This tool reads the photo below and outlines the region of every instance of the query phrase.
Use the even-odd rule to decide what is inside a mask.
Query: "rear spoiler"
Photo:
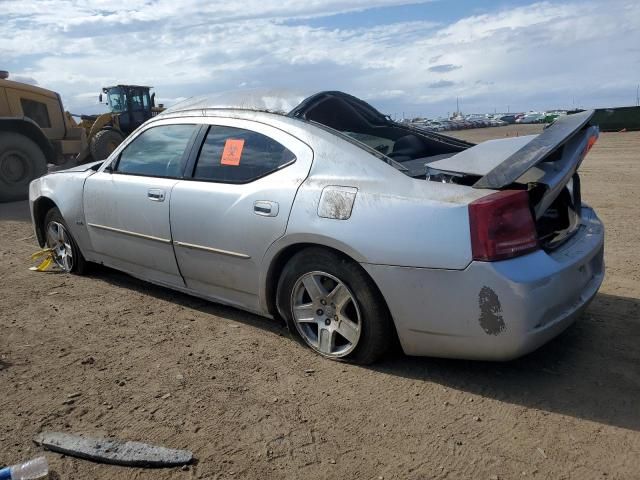
[[[594,115],[594,109],[574,114],[560,117],[537,137],[513,154],[482,177],[473,185],[474,188],[483,189],[501,189],[513,183],[526,172],[560,147],[586,126]]]

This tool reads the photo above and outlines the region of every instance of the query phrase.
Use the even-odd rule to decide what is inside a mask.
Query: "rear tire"
[[[11,132],[0,132],[0,203],[25,199],[28,195],[29,183],[47,172],[47,162],[44,154],[36,143],[22,134]]]
[[[48,248],[54,248],[54,259],[56,263],[63,271],[80,275],[86,274],[88,267],[88,262],[86,261],[79,248],[58,208],[54,207],[49,210],[46,215],[44,221],[43,230]]]
[[[117,147],[125,139],[118,131],[112,130],[101,130],[91,139],[90,146],[91,153],[94,160],[97,161],[106,159]]]
[[[360,364],[370,364],[379,359],[394,343],[395,332],[388,309],[377,288],[365,271],[357,263],[326,249],[313,247],[302,250],[291,258],[282,271],[277,288],[277,308],[286,321],[291,333],[320,355],[336,360],[343,360]],[[318,288],[314,294],[314,285]]]

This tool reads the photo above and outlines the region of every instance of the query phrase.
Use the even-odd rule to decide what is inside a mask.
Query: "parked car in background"
[[[501,117],[500,118],[500,119],[508,124],[512,124],[516,123],[516,115],[505,115]]]
[[[49,174],[30,184],[30,208],[39,245],[51,248],[56,263],[62,271],[82,274],[91,262],[107,265],[153,283],[270,317],[281,317],[304,344],[325,357],[363,363],[375,362],[397,338],[406,354],[485,360],[509,360],[534,350],[567,328],[592,300],[603,280],[603,228],[595,212],[581,201],[578,167],[598,136],[598,128],[589,124],[593,111],[563,117],[539,135],[489,141],[476,145],[393,121],[363,101],[340,92],[320,92],[298,103],[294,96],[278,105],[298,105],[286,114],[267,111],[276,99],[253,93],[235,100],[229,94],[188,100],[151,119],[130,136],[104,161]]]
[[[529,113],[518,119],[516,119],[516,123],[528,124],[543,123],[545,119],[545,115],[544,114],[536,113]]]
[[[555,121],[558,118],[563,115],[567,115],[565,111],[553,111],[549,112],[545,112],[544,124],[545,123],[551,123]]]

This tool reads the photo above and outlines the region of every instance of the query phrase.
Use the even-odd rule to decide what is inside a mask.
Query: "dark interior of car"
[[[424,132],[395,122],[381,114],[372,107],[356,98],[345,94],[330,92],[319,94],[315,102],[305,105],[304,112],[301,116],[307,120],[319,123],[339,131],[401,163],[408,168],[418,167],[422,168],[426,163],[448,157],[468,148],[473,145],[466,142],[431,132]]]

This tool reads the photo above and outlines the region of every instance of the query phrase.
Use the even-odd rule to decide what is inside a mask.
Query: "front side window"
[[[123,173],[159,177],[180,177],[182,173],[183,157],[186,147],[200,126],[194,125],[180,124],[182,125],[163,125],[151,128],[143,132],[138,136],[124,149],[120,155],[115,171]]]
[[[212,126],[208,133],[197,162],[194,174],[195,179],[221,182],[226,183],[246,183],[257,179],[295,162],[295,155],[285,147],[269,137],[253,131],[231,127],[221,126]]]
[[[125,92],[120,88],[111,88],[108,93],[108,103],[112,113],[119,113],[127,111],[127,100]]]
[[[44,103],[28,99],[22,98],[20,99],[23,115],[33,120],[42,128],[51,128],[51,124],[48,112],[47,105]]]

